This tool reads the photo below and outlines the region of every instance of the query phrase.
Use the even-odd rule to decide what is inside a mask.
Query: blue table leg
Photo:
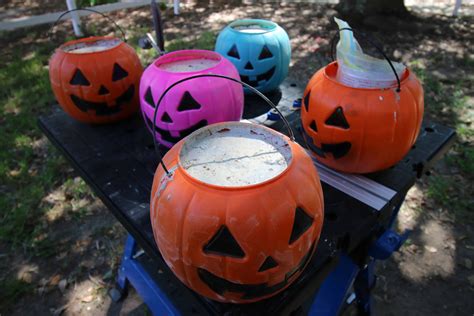
[[[359,315],[372,315],[372,300],[371,291],[375,285],[376,281],[376,277],[374,272],[375,264],[375,260],[371,259],[367,266],[362,270],[360,271],[355,280],[354,285],[354,289],[357,301]]]
[[[338,265],[325,280],[318,292],[315,299],[312,304],[308,315],[323,316],[334,316],[339,314],[346,301],[349,292],[352,288],[353,283],[356,276],[359,272],[359,267],[348,256],[343,254],[340,258]]]
[[[125,292],[129,282],[135,289],[154,315],[180,315],[179,313],[163,291],[162,291],[149,274],[138,261],[134,258],[136,249],[136,243],[132,236],[128,235],[120,268],[118,273],[117,284],[121,293],[125,293]]]
[[[125,263],[132,258],[135,252],[136,244],[135,240],[130,236],[132,235],[128,235],[127,238],[122,259],[121,265],[118,272],[117,284],[122,291],[122,292],[126,292],[127,287],[128,285],[128,281],[126,275],[126,264],[123,263]]]

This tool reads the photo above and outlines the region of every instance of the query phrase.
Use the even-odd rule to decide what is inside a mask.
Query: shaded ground
[[[62,11],[67,9],[66,1],[58,0],[47,1],[29,0],[25,1],[15,0],[2,0],[0,3],[0,20],[13,19],[52,12]]]
[[[51,42],[46,36],[47,26],[0,34],[0,81],[3,85],[0,95],[0,210],[0,311],[21,315],[45,314],[90,315],[124,312],[143,314],[145,310],[134,294],[121,306],[113,305],[104,293],[113,283],[125,236],[125,232],[111,215],[36,128],[36,115],[49,111],[55,102],[49,87],[47,61],[52,49],[73,33],[66,23],[56,29]],[[379,314],[398,315],[402,314],[469,315],[474,314],[474,271],[471,264],[474,259],[473,204],[474,153],[473,146],[473,55],[474,34],[472,17],[455,18],[424,14],[402,20],[373,17],[354,27],[370,32],[383,41],[389,56],[410,66],[423,81],[425,90],[426,116],[456,128],[460,140],[429,177],[419,182],[410,192],[400,214],[398,228],[414,230],[410,239],[400,252],[379,266],[379,281],[375,290],[376,309]],[[337,14],[333,7],[310,4],[267,4],[257,7],[235,2],[211,5],[205,2],[189,7],[178,17],[173,17],[171,10],[165,13],[167,50],[198,47],[212,49],[216,33],[231,20],[251,16],[271,19],[282,25],[290,35],[293,53],[290,74],[293,79],[304,84],[315,71],[329,62],[329,43],[335,26],[331,19]],[[131,44],[135,45],[138,36],[149,30],[151,21],[148,10],[121,11],[111,14],[128,32]],[[92,17],[89,24],[91,32],[107,33],[113,30],[98,18]],[[153,60],[152,52],[138,50],[144,64]]]

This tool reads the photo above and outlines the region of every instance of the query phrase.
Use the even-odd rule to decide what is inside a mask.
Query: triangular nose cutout
[[[109,91],[105,86],[101,85],[100,90],[99,88],[98,94],[101,95],[109,94]]]
[[[259,272],[265,271],[273,268],[279,265],[278,264],[271,256],[268,256],[265,260],[261,266],[258,271]]]
[[[245,69],[249,70],[253,70],[254,68],[250,62],[247,62],[247,63],[244,68]]]
[[[161,121],[168,123],[173,123],[173,121],[167,112],[164,112],[161,118]]]

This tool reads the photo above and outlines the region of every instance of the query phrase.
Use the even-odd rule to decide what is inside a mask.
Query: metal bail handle
[[[183,83],[183,82],[198,78],[209,77],[220,78],[229,80],[240,84],[248,88],[260,97],[275,110],[282,119],[284,123],[288,130],[289,137],[294,143],[295,139],[294,133],[288,121],[273,102],[269,99],[262,93],[253,87],[246,83],[234,78],[228,76],[216,74],[200,74],[184,78],[175,82],[166,89],[162,94],[156,105],[154,112],[153,118],[152,135],[153,139],[154,147],[159,159],[159,161],[168,176],[171,174],[163,162],[163,156],[160,151],[158,147],[155,135],[156,131],[156,124],[157,110],[163,99],[166,94],[173,88],[179,84]]]
[[[98,11],[92,9],[84,8],[78,8],[74,9],[68,10],[62,13],[50,28],[48,31],[48,38],[51,39],[51,32],[57,25],[61,19],[61,18],[70,13],[76,11],[86,11],[98,14],[114,24],[116,28],[117,29],[121,32],[123,41],[127,42],[126,36],[125,33],[121,27],[113,20],[108,16]]]
[[[335,42],[336,37],[338,37],[340,31],[350,31],[354,33],[363,37],[368,42],[378,50],[378,52],[382,54],[385,59],[389,64],[394,74],[397,81],[398,87],[396,91],[399,92],[401,91],[401,83],[398,75],[392,62],[388,57],[380,46],[367,35],[361,32],[354,30],[351,28],[342,28],[332,37],[331,42],[331,57],[333,61],[337,60],[334,58]]]

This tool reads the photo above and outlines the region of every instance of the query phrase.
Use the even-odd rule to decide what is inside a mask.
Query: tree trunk
[[[339,13],[346,17],[351,17],[356,19],[360,19],[364,17],[376,15],[395,15],[399,16],[407,14],[408,12],[404,4],[404,0],[341,0],[337,7]]]

